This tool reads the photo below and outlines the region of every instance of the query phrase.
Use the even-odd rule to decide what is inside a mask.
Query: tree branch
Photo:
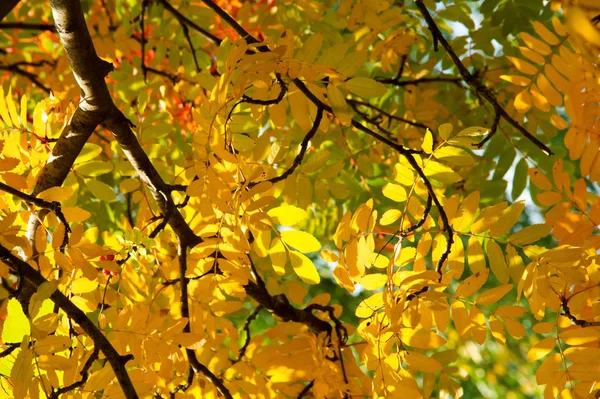
[[[433,83],[446,82],[455,84],[460,87],[461,77],[441,76],[434,77],[426,77],[410,80],[399,80],[399,78],[374,78],[379,82],[385,84],[389,84],[398,87],[403,87],[411,85],[417,85],[421,83]]]
[[[187,244],[180,239],[178,247],[179,270],[180,278],[180,294],[181,316],[189,319],[188,281],[190,281],[185,276],[187,269]],[[190,372],[199,373],[203,374],[217,389],[219,393],[227,399],[234,399],[228,389],[224,386],[222,381],[211,371],[206,366],[199,362],[193,349],[186,349],[186,354],[191,367]],[[190,322],[188,322],[182,331],[186,332],[191,332]]]
[[[138,398],[137,394],[127,372],[125,365],[124,357],[118,353],[107,338],[85,314],[63,294],[59,290],[55,290],[50,297],[51,300],[85,331],[94,342],[95,347],[102,351],[106,357],[114,372],[126,398],[131,399]],[[7,264],[18,274],[25,277],[36,289],[43,284],[49,282],[39,272],[34,269],[27,263],[14,255],[4,246],[0,245],[0,260]]]
[[[222,40],[204,29],[186,17],[182,14],[176,9],[166,0],[158,0],[158,2],[164,6],[166,10],[172,14],[182,25],[192,28],[202,35],[207,39],[218,46],[221,44]]]
[[[285,180],[288,176],[292,174],[295,170],[302,162],[307,150],[309,142],[315,135],[321,122],[323,114],[323,110],[319,108],[316,115],[313,125],[310,130],[305,136],[302,141],[300,145],[301,148],[299,153],[296,156],[290,167],[284,172],[279,176],[278,176],[265,180],[270,182],[275,183]],[[258,183],[251,182],[248,186],[252,187]]]
[[[60,203],[55,201],[51,202],[46,201],[42,199],[23,193],[5,184],[0,182],[0,190],[8,193],[13,195],[22,200],[28,203],[33,204],[39,207],[53,212],[61,223],[64,225],[65,229],[63,240],[59,248],[63,248],[67,245],[69,236],[68,235],[71,231],[69,224],[68,224],[64,215],[62,212]]]
[[[0,30],[5,29],[13,29],[32,30],[36,30],[54,32],[55,34],[56,30],[54,25],[42,23],[37,23],[15,22],[2,22],[0,25]]]
[[[31,82],[36,86],[41,89],[48,94],[52,91],[39,80],[38,76],[30,72],[24,70],[19,67],[18,63],[13,64],[5,65],[0,65],[0,69],[5,71],[14,73],[27,79]]]
[[[423,2],[423,0],[414,0],[417,6],[421,12],[432,34],[434,44],[434,48],[437,48],[437,42],[441,43],[443,47],[459,71],[463,79],[477,94],[485,99],[493,107],[495,112],[503,118],[523,135],[540,149],[548,155],[553,155],[552,151],[536,137],[530,133],[507,113],[504,109],[498,102],[493,94],[480,80],[476,75],[470,73],[441,32]]]

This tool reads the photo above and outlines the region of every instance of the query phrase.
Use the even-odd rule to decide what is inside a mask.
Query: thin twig
[[[396,78],[374,78],[379,82],[385,84],[389,84],[398,87],[403,87],[411,85],[417,85],[423,83],[435,83],[444,82],[451,83],[455,84],[459,86],[462,79],[461,77],[438,76],[436,77],[426,77],[410,80],[399,80]]]
[[[67,245],[69,236],[68,235],[71,231],[69,224],[68,224],[64,215],[62,212],[60,203],[55,201],[51,202],[38,198],[32,196],[28,194],[23,193],[5,184],[0,182],[0,190],[8,193],[13,195],[26,202],[37,206],[41,208],[49,210],[53,212],[59,220],[65,227],[65,231],[62,242],[59,248],[63,248]]]
[[[187,270],[187,250],[188,246],[186,243],[182,242],[180,237],[178,248],[179,271],[180,279],[180,294],[181,316],[189,319],[190,314],[189,312],[188,285],[189,279],[185,277]],[[227,399],[233,399],[232,395],[219,378],[203,364],[199,362],[193,349],[186,348],[186,354],[191,367],[189,372],[200,373],[214,385],[219,393]],[[188,333],[192,331],[189,320],[183,330],[183,331]]]
[[[39,79],[38,76],[30,72],[26,71],[22,69],[17,66],[11,65],[0,65],[0,70],[3,70],[14,73],[23,77],[27,79],[33,83],[33,84],[47,93],[51,92],[50,88],[46,87]]]
[[[592,322],[581,319],[576,318],[571,312],[568,304],[569,300],[566,296],[560,297],[561,305],[563,310],[563,314],[568,318],[575,324],[581,327],[595,327],[600,326],[600,321],[596,321]]]
[[[316,115],[313,125],[300,144],[300,152],[297,154],[289,168],[280,175],[266,180],[270,182],[275,183],[285,180],[288,176],[292,174],[295,170],[302,162],[307,150],[309,142],[315,135],[321,122],[323,114],[323,110],[319,108]],[[247,186],[251,187],[259,183],[252,182]]]
[[[48,397],[48,399],[58,399],[61,395],[73,390],[82,386],[87,382],[89,375],[89,370],[93,364],[99,357],[100,349],[95,345],[94,350],[84,365],[81,371],[80,370],[81,379],[65,387],[59,389],[55,391],[53,389],[51,394]]]
[[[302,398],[308,393],[313,386],[314,384],[314,380],[312,380],[305,386],[299,394],[298,393],[297,399],[301,399]]]
[[[165,8],[169,12],[183,25],[186,25],[195,30],[206,38],[210,41],[218,46],[221,44],[222,40],[201,27],[192,21],[187,18],[171,5],[168,1],[164,0],[158,0]]]
[[[244,324],[243,330],[245,331],[246,335],[245,341],[243,345],[239,351],[238,358],[232,362],[232,365],[241,361],[245,354],[248,346],[251,340],[250,325],[253,320],[255,320],[258,315],[264,306],[260,305],[255,308],[255,309],[251,315],[247,319]]]

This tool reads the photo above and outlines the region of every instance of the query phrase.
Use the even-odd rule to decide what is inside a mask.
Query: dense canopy
[[[506,397],[583,398],[600,396],[600,34],[600,4],[595,0],[196,0],[57,0],[45,1],[3,0],[0,13],[0,396],[19,398],[99,397],[212,398],[413,398]]]

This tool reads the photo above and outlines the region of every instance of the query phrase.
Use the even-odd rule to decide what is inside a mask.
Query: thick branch
[[[441,43],[444,48],[459,71],[464,81],[475,90],[478,95],[486,99],[493,108],[495,112],[503,118],[529,140],[548,155],[553,155],[552,151],[536,137],[530,133],[507,113],[504,109],[498,102],[492,92],[474,74],[470,73],[441,32],[424,4],[422,0],[414,0],[417,6],[421,12],[432,34],[434,43],[434,47],[437,47],[437,42]]]
[[[19,2],[19,0],[4,0],[0,2],[0,21],[4,19],[13,9]]]

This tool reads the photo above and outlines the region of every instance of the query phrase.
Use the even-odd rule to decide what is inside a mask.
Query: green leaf
[[[523,192],[526,187],[527,183],[528,171],[528,166],[526,161],[523,157],[517,164],[514,175],[513,179],[512,190],[512,197],[513,201],[517,199]]]
[[[92,179],[84,181],[88,188],[95,197],[103,201],[112,201],[116,199],[116,196],[114,192],[111,187],[104,183],[100,181],[96,180],[90,180]]]

